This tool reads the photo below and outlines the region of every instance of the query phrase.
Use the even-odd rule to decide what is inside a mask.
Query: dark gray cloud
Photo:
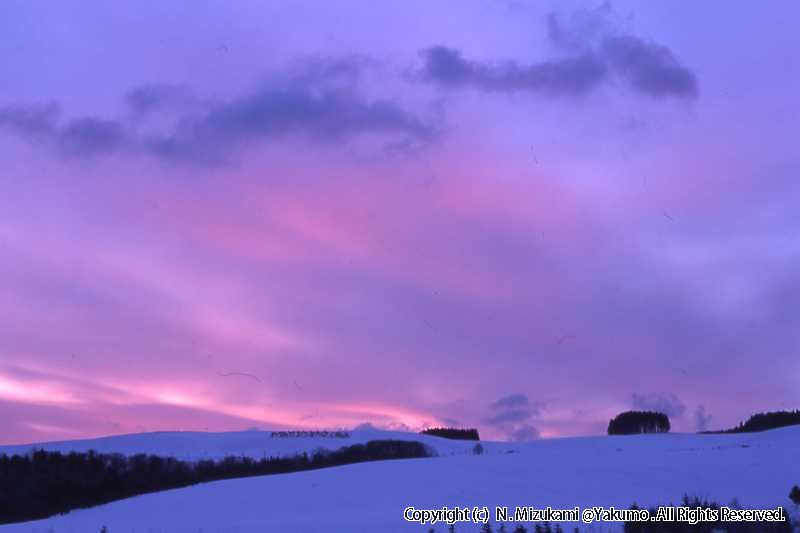
[[[655,97],[672,97],[692,99],[698,95],[698,83],[694,73],[678,62],[671,50],[664,46],[653,42],[649,42],[632,35],[619,35],[604,38],[602,48],[605,56],[614,69],[630,83],[633,88],[642,93]]]
[[[127,145],[129,141],[125,127],[119,121],[90,117],[84,117],[67,122],[57,133],[56,140],[60,148],[70,155],[83,156],[112,152]]]
[[[539,415],[544,404],[540,402],[530,402],[528,396],[522,393],[514,393],[503,397],[490,404],[492,414],[483,421],[487,424],[501,431],[511,440],[516,441],[532,440],[538,437],[538,430],[527,421],[532,418]]]
[[[0,127],[10,131],[30,141],[53,143],[62,153],[80,156],[112,151],[124,145],[127,140],[124,126],[117,121],[90,117],[84,117],[71,120],[62,123],[59,121],[60,109],[56,104],[26,106],[11,106],[0,109]]]
[[[515,393],[501,398],[491,404],[492,409],[506,409],[527,408],[529,405],[529,399],[525,394],[519,393]]]
[[[492,65],[465,59],[459,51],[445,46],[436,46],[422,51],[423,67],[420,73],[422,79],[442,85],[452,87],[469,86],[485,91],[508,92],[524,91],[553,95],[576,95],[585,93],[602,83],[607,76],[606,65],[592,54],[587,54],[523,66],[513,61]]]
[[[499,425],[507,423],[512,423],[525,421],[533,416],[532,410],[525,408],[527,409],[514,409],[504,410],[486,419],[486,422],[491,425]]]
[[[525,421],[535,415],[539,415],[541,404],[531,404],[527,395],[520,393],[512,393],[512,394],[502,397],[490,404],[492,414],[484,422],[490,425],[500,427]]]
[[[678,417],[683,415],[686,411],[686,407],[680,399],[673,393],[661,394],[643,394],[633,393],[631,399],[631,403],[634,409],[640,410],[655,411],[663,413],[670,417]]]
[[[610,18],[611,12],[608,6],[592,11],[577,11],[571,18],[569,25],[564,25],[558,15],[550,14],[546,20],[548,36],[552,43],[563,55],[525,65],[512,61],[488,63],[465,58],[459,50],[439,45],[421,51],[423,64],[417,76],[424,81],[451,88],[464,88],[469,87],[488,92],[527,92],[552,96],[578,96],[589,92],[616,78],[620,78],[635,91],[653,97],[673,97],[692,100],[698,93],[698,82],[693,72],[681,64],[668,47],[615,29]]]
[[[124,95],[124,102],[134,117],[129,119],[86,116],[60,122],[58,105],[0,107],[0,127],[31,140],[47,142],[66,154],[76,156],[90,156],[122,150],[170,159],[201,161],[223,161],[234,149],[253,143],[300,134],[315,142],[341,141],[364,135],[382,135],[387,137],[387,143],[418,146],[431,142],[439,132],[435,119],[424,119],[391,98],[366,98],[355,85],[360,71],[368,62],[363,57],[331,59],[317,59],[305,61],[283,73],[248,94],[225,101],[202,101],[184,87],[168,85],[147,85],[135,88]]]
[[[31,140],[38,140],[45,139],[52,135],[55,128],[56,121],[60,112],[59,106],[54,103],[40,105],[28,106],[9,106],[0,108],[0,126]]]
[[[391,100],[366,100],[349,90],[332,89],[320,92],[303,87],[273,88],[269,87],[240,98],[214,105],[200,116],[185,118],[174,132],[166,136],[150,138],[147,142],[148,148],[161,156],[177,158],[196,158],[208,153],[220,152],[249,141],[282,137],[295,133],[303,133],[318,141],[332,141],[366,133],[394,134],[425,141],[433,140],[436,128]]]

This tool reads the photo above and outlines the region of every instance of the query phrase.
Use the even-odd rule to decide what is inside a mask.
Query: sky
[[[477,427],[484,438],[512,440],[603,434],[611,417],[629,408],[666,412],[676,432],[730,427],[757,411],[800,408],[800,119],[799,4],[792,2],[526,2],[518,0],[368,2],[279,1],[57,2],[10,0],[0,6],[0,334],[0,443],[23,443],[145,431],[346,428],[362,424],[413,431],[439,425]]]

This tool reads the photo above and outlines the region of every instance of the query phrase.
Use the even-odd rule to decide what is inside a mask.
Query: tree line
[[[736,427],[725,430],[707,431],[702,433],[733,433],[756,432],[783,427],[800,424],[800,410],[786,411],[780,411],[761,413],[757,413],[751,416],[747,421],[739,423]]]
[[[318,437],[325,438],[349,438],[351,434],[347,431],[338,431],[316,430],[304,430],[300,431],[272,431],[269,435],[273,438],[314,438]]]
[[[480,440],[479,434],[477,428],[464,428],[466,429],[443,427],[438,427],[434,428],[429,428],[420,432],[423,434],[458,440]]]
[[[253,458],[229,456],[219,460],[184,461],[171,457],[142,454],[127,456],[120,454],[103,454],[91,451],[85,453],[36,450],[26,455],[0,455],[0,524],[38,519],[80,508],[89,507],[136,495],[187,486],[203,482],[251,476],[285,473],[378,460],[427,457],[433,454],[424,444],[411,441],[376,440],[341,448],[333,451],[323,450],[286,457]]]

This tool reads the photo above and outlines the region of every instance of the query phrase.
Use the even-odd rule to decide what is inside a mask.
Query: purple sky
[[[347,427],[362,423],[416,430],[432,423],[477,426],[485,438],[516,439],[602,433],[614,413],[631,408],[663,410],[680,431],[730,426],[754,412],[800,406],[800,77],[797,2],[616,2],[609,4],[509,0],[453,2],[116,2],[4,1],[0,23],[0,402],[1,443],[81,437],[146,430]]]

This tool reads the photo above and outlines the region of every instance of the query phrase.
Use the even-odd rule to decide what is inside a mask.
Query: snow
[[[90,439],[0,446],[0,454],[24,454],[36,449],[65,452],[94,450],[101,453],[119,453],[127,455],[143,453],[174,457],[186,460],[217,459],[227,456],[244,456],[256,458],[290,455],[305,452],[312,452],[319,448],[333,449],[379,439],[415,440],[430,445],[443,454],[465,453],[472,450],[475,442],[457,441],[406,432],[395,432],[379,430],[368,425],[363,425],[347,432],[349,437],[272,437],[272,431],[254,430],[221,433],[207,432],[156,432],[122,435]]]
[[[205,433],[154,433],[45,444],[45,449],[82,450],[93,448],[104,452],[169,454],[181,457],[202,457],[244,453],[257,457],[386,438],[424,441],[441,454],[435,458],[372,462],[304,472],[214,482],[127,499],[34,522],[0,526],[1,533],[87,533],[107,525],[109,533],[126,532],[297,532],[427,532],[430,526],[405,522],[402,511],[409,506],[422,509],[507,506],[512,515],[515,506],[551,507],[561,509],[596,506],[626,508],[635,501],[640,505],[677,504],[684,493],[712,498],[724,505],[736,498],[743,506],[757,508],[791,507],[788,496],[791,485],[800,484],[800,425],[759,433],[724,435],[675,434],[549,439],[524,444],[484,442],[485,455],[470,454],[475,442],[449,440],[412,434],[365,429],[352,432],[350,439],[272,439],[267,432]],[[618,531],[618,524],[601,523],[590,526],[579,524],[581,531]],[[457,532],[477,532],[475,524],[456,524]],[[21,447],[0,447],[0,453],[30,449],[31,445]],[[435,531],[446,532],[446,525],[436,524]]]

